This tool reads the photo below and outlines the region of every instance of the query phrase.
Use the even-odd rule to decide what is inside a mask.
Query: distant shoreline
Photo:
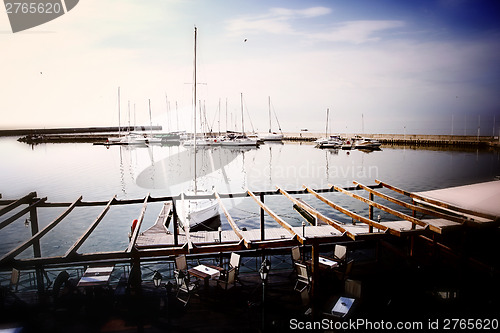
[[[74,127],[70,128],[55,128],[33,129],[0,129],[0,137],[7,136],[37,135],[58,134],[73,134],[94,133],[117,132],[120,130],[123,131],[143,131],[158,130],[162,130],[162,126],[137,126],[131,127],[125,126],[121,127],[115,126],[113,127],[84,127],[78,128]]]

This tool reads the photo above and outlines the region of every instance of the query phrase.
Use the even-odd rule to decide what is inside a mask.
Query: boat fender
[[[138,221],[137,219],[134,219],[131,227],[131,232],[133,233],[137,225]]]

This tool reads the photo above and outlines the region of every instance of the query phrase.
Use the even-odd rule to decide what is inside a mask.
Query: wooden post
[[[178,220],[177,216],[176,205],[174,200],[172,200],[172,206],[173,208],[172,212],[173,228],[174,242],[174,246],[178,247]]]
[[[373,206],[371,205],[369,205],[369,219],[372,220],[373,220]],[[374,197],[373,193],[369,193],[369,200],[372,201],[373,201]]]
[[[311,275],[312,279],[311,284],[311,295],[310,295],[312,311],[314,317],[316,314],[316,308],[318,291],[317,288],[317,282],[319,275],[318,273],[319,269],[319,244],[315,241],[312,243],[311,258],[312,263],[311,268]]]
[[[33,206],[30,210],[31,230],[32,236],[36,235],[39,231],[37,212],[36,206]],[[39,293],[43,293],[45,289],[44,280],[43,268],[37,265],[35,272],[36,276],[36,282],[37,288]],[[41,249],[39,239],[36,239],[33,243],[33,253],[35,258],[41,258]],[[33,198],[31,202],[33,204]]]
[[[264,241],[265,239],[265,222],[264,209],[262,206],[260,209],[260,227],[261,241]],[[260,200],[263,204],[264,202],[264,194],[262,193],[260,193]]]

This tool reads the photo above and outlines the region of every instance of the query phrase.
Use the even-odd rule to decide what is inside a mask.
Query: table
[[[192,268],[188,270],[189,274],[204,280],[205,289],[206,288],[208,288],[210,279],[217,279],[220,275],[220,273],[224,271],[224,269],[220,267],[212,265],[203,265],[203,264]]]
[[[323,270],[327,270],[339,267],[339,262],[327,257],[321,256],[320,255],[318,260],[319,268],[319,269]],[[310,267],[312,264],[312,259],[307,261],[307,263]]]
[[[351,308],[355,300],[353,298],[345,297],[340,297],[334,306],[331,311],[331,314],[338,317],[345,317]]]
[[[114,267],[115,266],[101,266],[97,267],[89,267],[79,281],[77,285],[79,287],[93,287],[98,286],[107,285]]]

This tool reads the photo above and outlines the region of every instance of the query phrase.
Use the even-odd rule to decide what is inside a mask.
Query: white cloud
[[[240,17],[240,18],[229,20],[227,26],[227,30],[233,35],[253,33],[263,33],[261,32],[277,34],[299,34],[292,26],[291,21],[295,19],[304,18],[311,18],[326,15],[330,13],[331,9],[324,7],[310,7],[312,8],[300,9],[276,8],[271,8],[266,14],[255,16]]]
[[[359,21],[352,21],[344,22],[324,33],[309,34],[308,36],[314,39],[335,42],[349,42],[358,44],[361,43],[379,40],[381,38],[376,36],[377,33],[387,30],[402,27],[406,24],[402,21],[386,20],[363,20]]]
[[[312,33],[303,25],[295,24],[294,20],[302,18],[312,18],[327,15],[333,11],[329,8],[323,7],[310,7],[312,8],[300,9],[273,8],[263,15],[242,17],[227,21],[227,30],[233,35],[266,33],[290,35],[302,37],[306,39],[315,41],[346,42],[358,44],[378,40],[381,38],[377,34],[387,30],[403,27],[406,23],[396,20],[363,20],[342,22],[332,26],[324,28],[322,33]]]

